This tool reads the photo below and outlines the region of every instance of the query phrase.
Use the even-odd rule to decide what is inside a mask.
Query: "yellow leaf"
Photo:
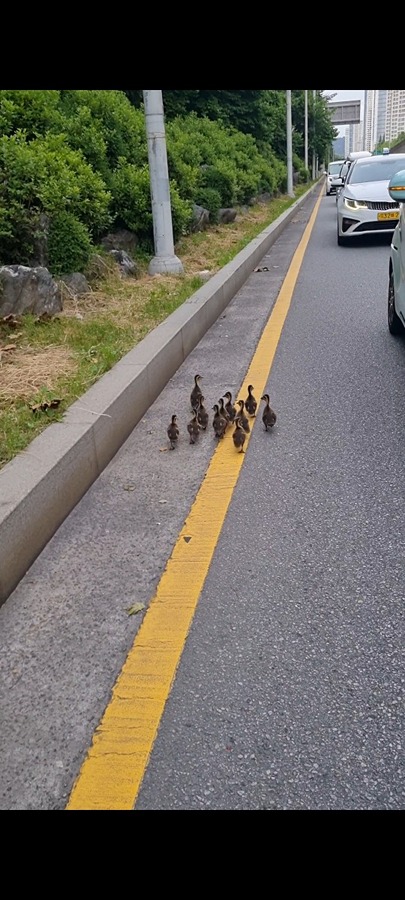
[[[128,615],[133,615],[139,612],[145,608],[145,604],[141,603],[137,603],[127,609]]]

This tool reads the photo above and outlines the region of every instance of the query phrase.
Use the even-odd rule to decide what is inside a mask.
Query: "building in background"
[[[345,134],[344,157],[348,156],[349,153],[354,151],[357,152],[363,150],[363,122],[352,124],[346,127]]]
[[[385,135],[384,140],[389,143],[396,139],[400,133],[405,132],[405,90],[396,90],[394,91],[386,91],[387,96],[385,124]]]
[[[333,140],[333,158],[337,160],[345,158],[345,137],[343,136],[337,138]]]
[[[384,142],[390,143],[395,140],[398,135],[405,131],[405,90],[370,90],[365,92],[364,111],[364,149],[373,151],[378,144]]]

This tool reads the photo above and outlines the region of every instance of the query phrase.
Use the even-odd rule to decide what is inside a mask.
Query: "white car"
[[[328,168],[326,172],[326,196],[336,192],[338,187],[341,187],[342,183],[340,176],[340,170],[345,160],[336,160],[329,163]]]
[[[391,177],[405,167],[405,153],[399,154],[394,153],[355,159],[352,163],[339,193],[337,203],[337,242],[340,246],[355,242],[361,236],[379,233],[388,235],[394,231],[399,218],[399,204],[397,200],[392,199],[388,191],[388,187]]]
[[[389,262],[388,311],[388,328],[392,335],[404,334],[405,322],[405,165],[403,169],[399,171],[391,178],[388,189],[391,198],[400,203],[400,216],[392,238]]]

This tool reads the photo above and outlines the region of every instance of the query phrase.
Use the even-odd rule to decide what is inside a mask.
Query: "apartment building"
[[[363,122],[352,124],[346,127],[345,132],[345,148],[344,155],[346,156],[353,151],[360,151],[364,149],[363,144]]]
[[[405,90],[369,90],[365,92],[364,111],[364,149],[373,151],[378,143],[383,141],[390,143],[401,133],[405,131]]]

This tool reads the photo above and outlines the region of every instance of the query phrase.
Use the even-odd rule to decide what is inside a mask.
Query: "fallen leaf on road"
[[[141,603],[137,603],[127,609],[128,615],[133,615],[139,612],[145,608],[145,604]]]

